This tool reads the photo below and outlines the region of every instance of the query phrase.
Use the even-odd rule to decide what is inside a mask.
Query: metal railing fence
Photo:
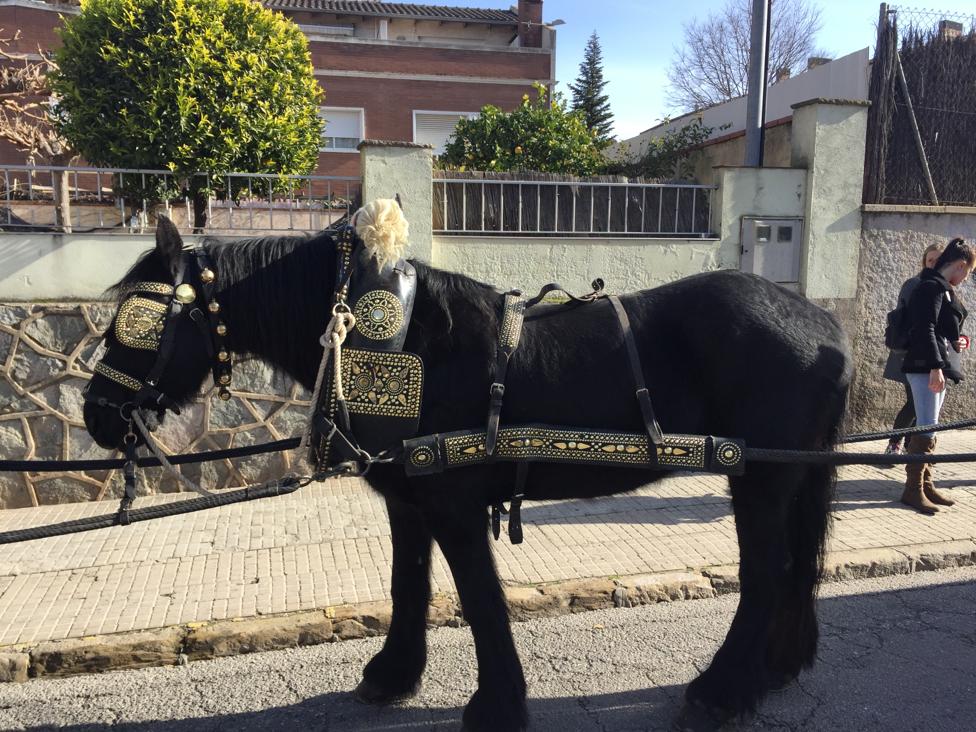
[[[513,236],[650,237],[711,238],[710,213],[714,187],[705,185],[561,180],[533,180],[461,178],[440,176],[433,179],[433,228],[435,233],[454,235],[468,234]]]
[[[199,233],[312,232],[324,229],[350,213],[360,194],[362,180],[357,177],[304,175],[298,176],[246,173],[176,175],[173,171],[79,167],[11,165],[0,166],[0,231],[38,231],[128,233],[154,230],[157,213],[169,216],[180,229]]]

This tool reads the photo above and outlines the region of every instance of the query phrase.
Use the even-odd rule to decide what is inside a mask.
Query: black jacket
[[[909,338],[909,348],[902,364],[902,370],[906,373],[925,373],[937,368],[942,368],[945,377],[957,383],[963,379],[958,354],[954,346],[960,335],[967,312],[950,285],[940,273],[930,268],[921,273],[919,283],[909,300],[908,309],[910,327]]]

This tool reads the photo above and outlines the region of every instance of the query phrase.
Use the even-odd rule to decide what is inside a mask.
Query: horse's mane
[[[416,260],[410,260],[416,269],[419,283],[417,304],[415,308],[413,321],[419,331],[419,336],[423,345],[433,347],[438,344],[470,348],[493,348],[497,336],[501,298],[496,288],[465,275],[440,269]]]
[[[226,302],[231,303],[238,322],[247,322],[253,336],[249,341],[260,343],[263,352],[255,355],[272,359],[286,366],[295,378],[305,379],[316,370],[320,351],[307,345],[317,339],[328,320],[335,274],[335,251],[332,236],[324,232],[313,236],[269,236],[235,240],[205,238],[202,243],[218,274],[218,293],[232,291]],[[467,276],[439,269],[419,261],[411,260],[417,272],[419,288],[413,323],[417,330],[419,350],[465,348],[486,352],[492,350],[497,334],[501,299],[497,289]],[[142,255],[125,276],[108,291],[118,297],[124,296],[127,286],[135,281],[169,279],[154,249]]]

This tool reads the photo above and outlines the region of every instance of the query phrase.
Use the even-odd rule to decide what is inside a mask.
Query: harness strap
[[[656,447],[662,444],[663,438],[661,429],[656,419],[649,393],[644,381],[643,370],[629,318],[618,296],[612,295],[608,297],[614,307],[624,338],[636,390],[636,395],[646,431],[650,439],[652,446]],[[651,449],[650,453],[652,460],[656,460],[656,449]]]
[[[501,514],[509,515],[508,524],[508,533],[510,541],[513,545],[522,543],[524,539],[521,516],[521,507],[524,499],[529,465],[527,462],[517,462],[516,466],[515,488],[510,501],[510,507],[506,509],[503,502],[494,503],[491,510],[491,528],[494,539],[499,540],[501,531]]]
[[[143,404],[148,401],[153,401],[159,406],[164,406],[162,399],[167,397],[156,389],[160,379],[172,355],[175,345],[176,322],[183,309],[183,304],[174,296],[170,301],[166,316],[166,320],[160,340],[157,358],[150,372],[144,381],[144,385],[137,396],[136,403]],[[182,256],[174,280],[177,287],[184,281],[186,263]]]
[[[490,389],[490,395],[487,425],[486,450],[488,456],[493,456],[496,446],[505,389],[505,380],[509,362],[519,344],[526,304],[521,291],[516,289],[506,294],[504,300],[502,321],[500,326],[499,341],[496,351],[496,361],[495,380]]]
[[[605,283],[601,278],[597,278],[592,283],[593,291],[583,296],[576,296],[557,283],[550,283],[542,287],[538,294],[526,302],[526,308],[532,307],[542,301],[550,292],[561,292],[568,296],[571,301],[582,303],[590,302],[607,296],[604,292]]]

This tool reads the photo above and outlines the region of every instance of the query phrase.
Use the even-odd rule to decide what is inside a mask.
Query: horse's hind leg
[[[773,682],[767,662],[768,641],[774,622],[787,608],[780,608],[785,594],[780,590],[791,580],[791,547],[789,534],[792,506],[806,471],[802,467],[783,465],[749,464],[747,476],[731,477],[732,497],[740,554],[740,576],[741,592],[738,608],[729,631],[708,669],[690,684],[686,693],[687,703],[678,726],[687,729],[706,729],[754,710]]]
[[[465,620],[469,623],[474,640],[478,666],[478,688],[463,712],[463,729],[469,732],[513,732],[527,728],[526,685],[511,633],[506,604],[496,572],[488,540],[486,512],[484,506],[455,504],[430,522],[432,531],[448,562],[460,597]]]
[[[365,667],[362,680],[356,690],[357,697],[371,703],[388,703],[412,695],[417,691],[426,662],[426,622],[430,591],[430,569],[431,535],[420,511],[403,502],[388,497],[387,508],[391,526],[393,551],[392,584],[393,609],[390,629],[382,649]]]

